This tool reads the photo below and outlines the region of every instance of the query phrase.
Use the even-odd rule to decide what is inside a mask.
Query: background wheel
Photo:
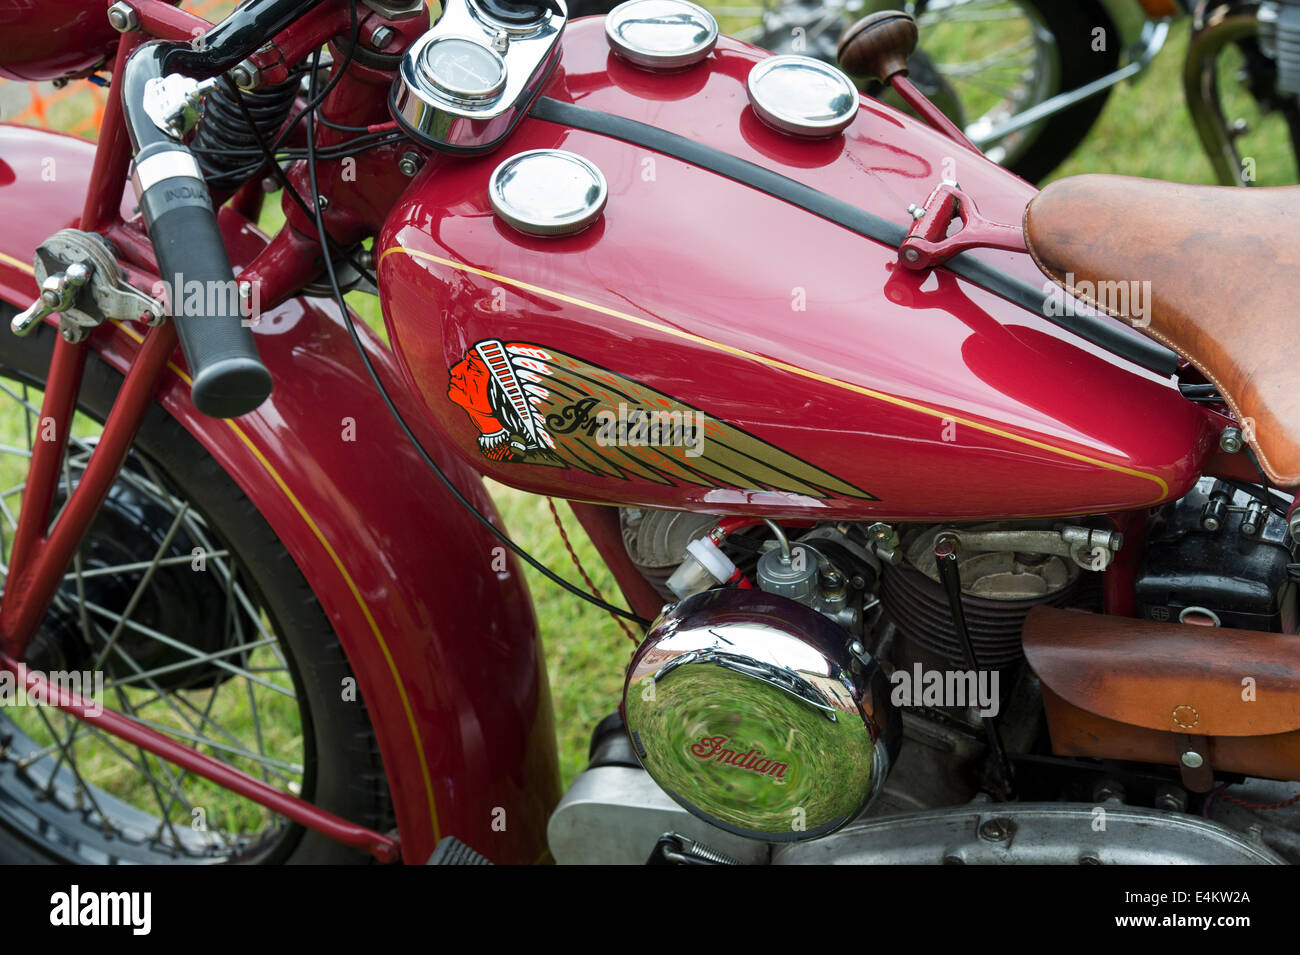
[[[128,713],[183,742],[357,823],[383,831],[393,826],[392,810],[374,732],[362,701],[344,701],[343,682],[352,675],[340,644],[305,578],[250,501],[181,425],[153,404],[124,468],[90,530],[24,661],[34,669],[101,672],[104,706]],[[365,862],[371,859],[51,708],[0,706],[0,861],[193,863],[228,862]],[[0,334],[0,520],[6,569],[32,441],[39,435],[41,390],[56,333],[47,325],[26,339]],[[92,354],[88,361],[56,509],[80,474],[122,378]],[[0,315],[7,323],[14,310],[4,305]]]
[[[1063,92],[1080,88],[1118,69],[1122,42],[1117,29],[1099,0],[931,0],[912,4],[920,28],[917,73],[938,77],[944,93],[955,96],[961,112],[953,118],[989,157],[1032,183],[1045,177],[1078,147],[1091,129],[1109,97],[1108,90],[1023,129],[997,139],[992,134],[1004,121]],[[1093,49],[1104,38],[1104,49]],[[942,94],[935,100],[945,106]]]

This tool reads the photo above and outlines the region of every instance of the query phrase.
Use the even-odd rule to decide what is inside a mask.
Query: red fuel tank
[[[632,142],[616,129],[574,128],[555,107],[526,119],[499,151],[478,158],[440,157],[427,164],[392,212],[377,242],[379,282],[391,342],[433,419],[463,455],[494,480],[531,492],[604,503],[813,518],[971,519],[1092,513],[1148,506],[1188,490],[1215,439],[1201,412],[1169,380],[1108,353],[1049,321],[943,269],[917,273],[898,267],[896,248],[737,178],[721,160],[711,167],[655,145],[653,129],[667,131],[907,227],[909,203],[922,203],[940,180],[957,179],[990,220],[1019,223],[1033,187],[908,117],[869,98],[846,133],[826,141],[798,140],[766,126],[748,104],[745,80],[764,52],[724,38],[707,60],[682,72],[652,74],[611,55],[599,19],[569,25],[562,62],[541,97],[644,125]],[[595,163],[609,184],[603,215],[577,236],[525,237],[496,216],[487,186],[497,164],[523,151],[545,148],[569,150]],[[978,256],[1048,294],[1045,280],[1025,254],[988,251]]]
[[[97,66],[113,55],[120,35],[108,24],[106,0],[4,0],[0,5],[0,77],[29,82],[51,80],[78,74]]]

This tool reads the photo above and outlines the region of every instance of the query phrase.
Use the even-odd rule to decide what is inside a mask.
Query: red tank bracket
[[[908,234],[899,247],[899,261],[905,268],[922,270],[941,265],[955,255],[973,248],[992,248],[1012,251],[1027,252],[1022,226],[994,222],[981,216],[973,200],[953,180],[946,180],[933,190],[922,208],[912,204],[908,210],[914,220]],[[963,226],[956,232],[949,234],[954,218],[960,218]]]

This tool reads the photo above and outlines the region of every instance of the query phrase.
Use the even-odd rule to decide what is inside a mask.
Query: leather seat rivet
[[[1172,713],[1173,720],[1180,728],[1189,729],[1199,725],[1199,713],[1195,708],[1189,705],[1180,705],[1175,707]]]

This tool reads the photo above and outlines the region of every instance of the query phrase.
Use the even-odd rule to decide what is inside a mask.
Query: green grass
[[[1203,155],[1182,102],[1181,69],[1189,28],[1185,21],[1175,26],[1169,43],[1145,75],[1114,90],[1102,115],[1081,147],[1052,178],[1088,172],[1107,172],[1191,182],[1212,183],[1211,167]],[[597,721],[616,707],[631,644],[610,616],[566,594],[529,568],[525,573],[535,601],[555,704],[563,779],[567,785],[584,766],[590,730]],[[490,488],[506,522],[518,541],[548,566],[574,580],[578,579],[544,500],[494,484]],[[1233,116],[1245,116],[1257,131],[1243,139],[1243,153],[1254,158],[1259,182],[1264,184],[1296,182],[1296,170],[1279,117],[1258,118],[1242,97],[1234,100]],[[566,506],[560,501],[559,509],[581,561],[606,598],[617,595],[617,587]],[[372,328],[382,330],[377,301],[355,292],[348,299]],[[72,105],[64,104],[54,119],[70,126],[79,118]],[[271,202],[261,224],[270,231],[279,226],[279,213]],[[5,487],[17,481],[16,474],[4,474]],[[0,430],[12,427],[0,420]]]
[[[1214,176],[1185,108],[1182,87],[1182,72],[1190,27],[1186,20],[1174,24],[1168,44],[1144,74],[1114,89],[1101,116],[1079,149],[1050,176],[1048,181],[1073,175],[1101,172],[1183,182],[1214,184]],[[1261,118],[1251,99],[1230,79],[1240,65],[1240,56],[1235,50],[1223,57],[1219,74],[1229,117],[1246,119],[1252,129],[1238,141],[1241,154],[1254,160],[1259,185],[1288,185],[1300,181],[1282,117],[1277,114]]]

